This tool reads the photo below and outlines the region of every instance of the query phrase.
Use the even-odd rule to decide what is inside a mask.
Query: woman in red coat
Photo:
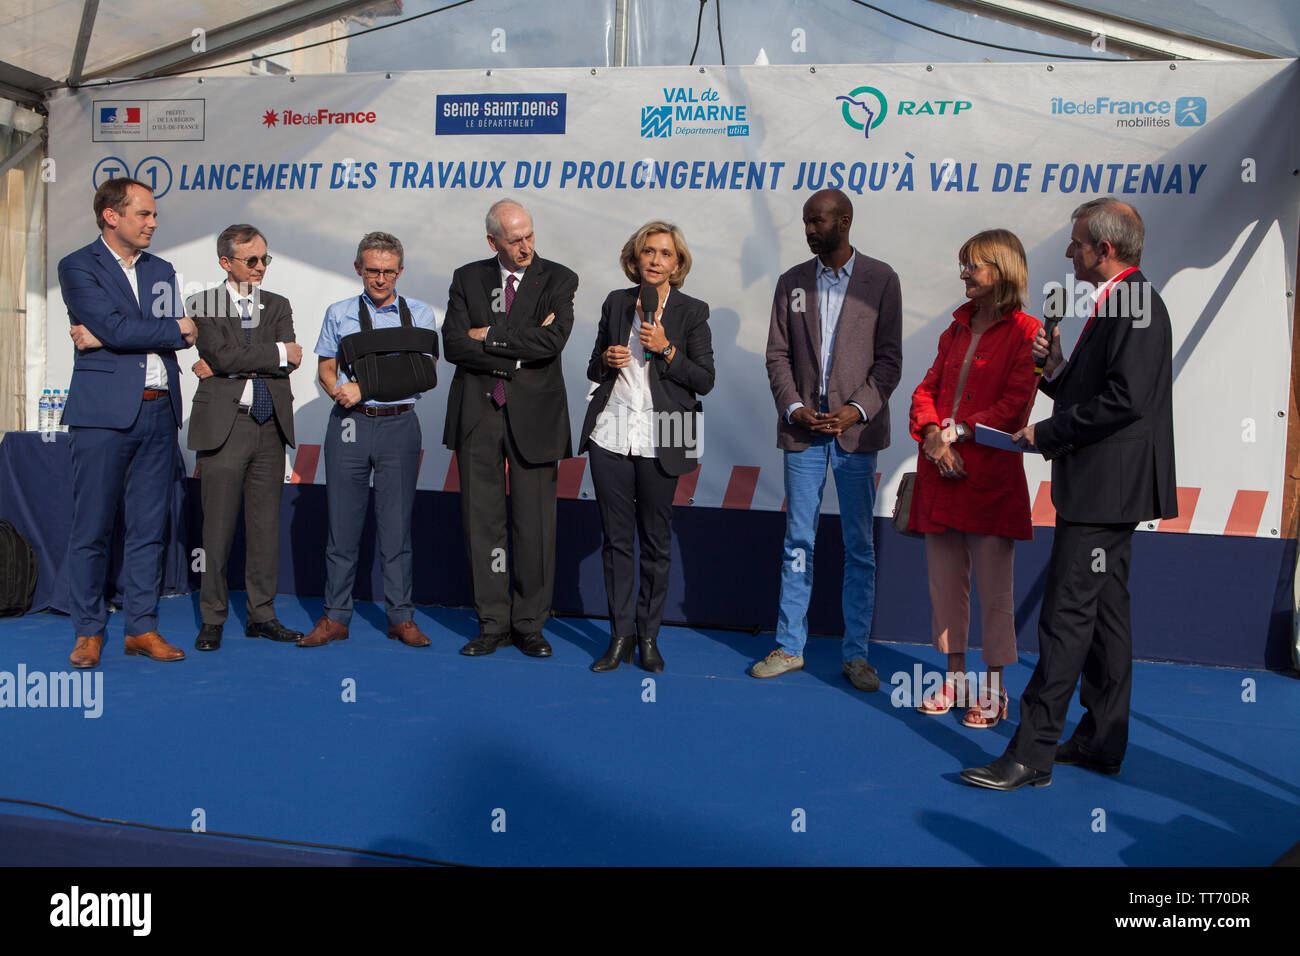
[[[1029,496],[1021,454],[976,444],[973,439],[977,423],[1011,433],[1025,426],[1034,398],[1036,382],[1032,345],[1041,323],[1023,311],[1028,276],[1024,247],[1013,233],[999,229],[979,233],[964,244],[959,253],[960,273],[969,301],[955,312],[953,324],[940,336],[937,358],[911,398],[910,432],[920,445],[909,527],[925,535],[934,645],[947,656],[947,677],[941,689],[925,698],[919,708],[923,714],[942,715],[955,706],[969,706],[962,722],[968,727],[992,727],[1007,714],[1007,695],[1002,683],[1003,666],[1016,660],[1013,587],[1014,540],[1032,538]],[[989,673],[977,700],[965,665],[972,575],[981,595],[983,658]]]

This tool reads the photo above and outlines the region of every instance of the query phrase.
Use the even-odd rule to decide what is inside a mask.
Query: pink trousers
[[[978,590],[982,617],[982,655],[985,666],[991,667],[1008,665],[1017,661],[1014,616],[1013,569],[1015,540],[1006,536],[971,534],[950,529],[942,533],[925,534],[932,613],[932,637],[935,648],[945,654],[966,653],[969,634],[971,575]]]

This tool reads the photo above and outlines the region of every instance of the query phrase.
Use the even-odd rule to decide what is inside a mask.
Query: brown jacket
[[[847,429],[837,438],[844,451],[862,453],[883,450],[890,442],[888,399],[901,378],[901,292],[897,274],[885,263],[856,252],[853,269],[837,326],[826,402],[830,411],[853,402],[863,409],[868,419]],[[778,448],[795,452],[809,448],[812,432],[786,421],[786,410],[797,401],[816,412],[821,406],[821,326],[816,276],[818,258],[813,258],[781,275],[774,296],[766,355],[767,372],[778,414]]]

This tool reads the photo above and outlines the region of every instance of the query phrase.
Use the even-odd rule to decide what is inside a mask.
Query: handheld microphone
[[[1050,354],[1053,332],[1059,324],[1065,313],[1066,297],[1066,291],[1064,286],[1058,283],[1052,283],[1046,290],[1043,309],[1044,321],[1044,331],[1048,344],[1048,354]],[[1047,354],[1040,360],[1035,360],[1035,374],[1043,375]]]
[[[642,284],[640,288],[639,302],[643,317],[643,322],[652,325],[654,324],[654,317],[658,307],[658,294],[654,287],[648,284]],[[644,357],[648,362],[654,354],[647,348],[644,352]]]

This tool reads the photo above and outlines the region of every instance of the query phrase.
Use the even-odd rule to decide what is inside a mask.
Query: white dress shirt
[[[245,315],[252,317],[257,311],[265,307],[252,295],[242,295],[238,283],[228,280],[226,287],[232,300],[236,307],[236,314],[241,317],[241,335],[243,327],[242,322]],[[254,388],[254,379],[247,379],[245,387],[240,398],[240,405],[251,407],[253,402]],[[280,367],[288,367],[287,352],[284,343],[276,342]],[[260,313],[257,317],[260,322]]]
[[[631,362],[621,369],[605,408],[598,417],[591,436],[592,441],[614,454],[638,457],[655,457],[653,397],[650,388],[650,362],[640,341],[639,332],[642,324],[639,312],[634,311],[627,346],[631,354]],[[662,305],[656,313],[656,321],[660,321],[664,310]]]
[[[169,386],[166,368],[159,355],[153,351],[146,353],[146,377],[144,387],[149,389],[166,390]],[[137,303],[139,299],[138,281],[135,266],[140,253],[138,252],[128,261],[117,254],[101,235],[101,240],[123,270]]]

